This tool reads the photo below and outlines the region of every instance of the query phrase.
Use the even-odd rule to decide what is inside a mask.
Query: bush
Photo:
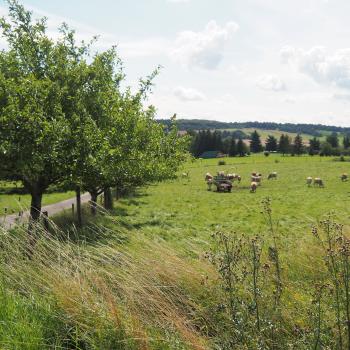
[[[219,167],[220,166],[226,165],[226,162],[223,160],[219,160],[218,163]]]
[[[265,151],[264,154],[265,157],[267,157],[271,154],[270,153],[269,151]]]
[[[342,157],[341,155],[339,159],[341,162],[345,162],[345,158],[342,154]]]

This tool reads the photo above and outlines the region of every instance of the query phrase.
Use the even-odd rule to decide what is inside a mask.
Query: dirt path
[[[75,197],[63,201],[42,207],[42,212],[47,211],[49,217],[62,211],[66,209],[70,209],[72,206],[72,204],[76,205],[76,201]],[[0,217],[0,225],[8,229],[12,227],[17,224],[22,223],[28,220],[29,216],[29,211],[25,211],[21,217],[17,214],[14,214]],[[86,193],[81,196],[82,203],[87,203],[91,199],[90,194]]]

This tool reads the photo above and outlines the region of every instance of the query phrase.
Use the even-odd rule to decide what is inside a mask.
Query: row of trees
[[[4,180],[21,181],[31,196],[31,219],[38,220],[41,210],[42,196],[50,185],[61,183],[76,191],[78,201],[78,219],[81,224],[80,203],[80,191],[88,191],[91,195],[94,212],[98,195],[104,192],[107,206],[111,205],[111,186],[121,191],[129,187],[140,186],[151,181],[157,181],[173,176],[181,163],[186,157],[187,139],[179,136],[174,122],[166,129],[154,120],[155,111],[154,107],[144,108],[144,101],[150,91],[154,77],[158,74],[158,69],[145,79],[140,80],[139,90],[133,94],[129,88],[122,90],[121,85],[125,78],[121,61],[117,55],[115,48],[95,54],[91,53],[91,43],[76,43],[74,32],[64,25],[60,28],[60,39],[54,40],[47,35],[46,19],[34,20],[32,14],[14,0],[9,0],[9,20],[1,19],[0,26],[8,47],[0,53],[0,178]]]
[[[260,139],[260,135],[255,130],[251,136],[250,148],[251,152],[256,153],[260,152],[263,150],[270,152],[279,152],[285,154],[294,154],[299,155],[307,152],[311,155],[319,154],[328,156],[331,155],[339,155],[342,153],[348,153],[350,150],[350,136],[348,135],[343,136],[341,145],[338,134],[334,132],[328,135],[322,142],[320,138],[315,137],[308,141],[308,145],[304,143],[302,136],[298,134],[292,139],[288,134],[282,134],[278,140],[272,135],[268,136],[265,142],[265,147],[263,147]]]
[[[278,141],[275,136],[271,135],[268,136],[265,142],[265,147],[263,147],[260,137],[257,131],[254,131],[251,136],[250,149],[252,153],[258,153],[264,150],[268,152],[279,152],[283,154],[293,153],[298,155],[303,154],[306,148],[303,143],[302,135],[297,134],[293,140],[286,134],[282,134]]]
[[[324,141],[316,137],[305,143],[301,135],[297,134],[293,139],[287,134],[282,134],[278,140],[273,134],[267,137],[263,146],[261,137],[257,131],[252,132],[249,137],[250,141],[249,148],[241,138],[237,139],[232,135],[218,131],[203,130],[198,132],[189,131],[189,133],[192,137],[191,152],[195,157],[199,157],[204,151],[219,151],[230,156],[242,156],[249,152],[258,153],[263,151],[272,152],[279,152],[283,154],[294,154],[299,155],[307,152],[311,155],[319,154],[322,155],[338,155],[350,151],[350,135],[345,135],[340,142],[339,135],[335,132],[328,135]]]
[[[190,152],[196,157],[198,157],[202,154],[207,151],[219,151],[230,156],[235,156],[240,155],[242,156],[248,152],[249,150],[247,146],[241,137],[236,140],[233,134],[229,134],[219,131],[202,130],[198,132],[193,132],[189,131],[188,133],[192,136],[192,140],[190,148]]]

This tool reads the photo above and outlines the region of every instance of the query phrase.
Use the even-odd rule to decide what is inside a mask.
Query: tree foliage
[[[290,147],[291,141],[290,143],[290,138],[288,135],[284,134],[282,134],[279,141],[278,148],[279,152],[283,154],[284,155],[289,153],[290,151],[291,145]]]
[[[300,155],[304,152],[304,148],[302,136],[299,134],[298,133],[295,137],[293,146],[293,150],[296,155]]]
[[[32,14],[14,0],[9,0],[9,19],[0,19],[2,33],[8,44],[8,48],[0,53],[0,178],[21,181],[32,196],[31,216],[35,221],[39,218],[43,193],[52,184],[63,182],[74,188],[90,191],[94,203],[98,195],[110,187],[137,187],[152,181],[158,181],[174,176],[179,166],[187,158],[188,137],[179,137],[175,119],[167,129],[155,121],[155,107],[144,108],[144,103],[159,69],[140,81],[139,90],[133,94],[129,88],[122,90],[120,86],[125,77],[120,60],[114,48],[93,55],[89,44],[75,42],[75,33],[64,24],[60,29],[61,36],[56,42],[47,35],[46,19],[34,20]]]
[[[251,152],[256,153],[258,153],[262,151],[263,149],[261,141],[260,136],[256,130],[251,134],[250,148]]]
[[[321,144],[319,139],[315,137],[309,141],[309,154],[312,155],[319,153],[319,152],[321,148]]]
[[[332,146],[330,147],[337,148],[339,145],[339,141],[337,132],[333,132],[328,136],[327,135],[326,141]]]
[[[265,147],[266,151],[273,152],[277,151],[278,146],[277,142],[278,143],[277,139],[273,135],[269,135],[267,138],[265,143]]]

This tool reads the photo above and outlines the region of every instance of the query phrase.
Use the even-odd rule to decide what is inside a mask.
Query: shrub
[[[223,160],[219,160],[218,163],[219,167],[220,166],[226,165],[226,162]]]
[[[269,151],[265,151],[264,154],[265,157],[267,157],[271,154],[270,153]]]

